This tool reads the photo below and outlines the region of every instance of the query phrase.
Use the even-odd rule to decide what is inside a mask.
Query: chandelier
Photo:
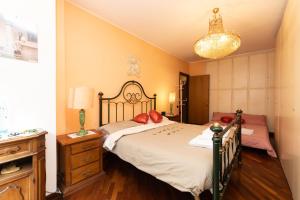
[[[214,8],[213,11],[213,15],[211,19],[209,21],[209,30],[207,35],[199,39],[194,45],[194,50],[196,54],[200,56],[205,58],[216,59],[224,57],[232,53],[238,49],[240,47],[241,43],[240,36],[231,32],[225,31],[224,30],[222,18],[220,14],[219,13],[219,8]]]

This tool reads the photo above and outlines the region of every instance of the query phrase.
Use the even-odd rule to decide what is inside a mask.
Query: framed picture
[[[9,12],[9,10],[5,10],[0,8],[0,57],[2,57],[21,60],[29,62],[38,63],[38,43],[37,24],[33,21],[25,18],[27,17],[21,13],[13,12]],[[26,11],[26,9],[23,10]]]

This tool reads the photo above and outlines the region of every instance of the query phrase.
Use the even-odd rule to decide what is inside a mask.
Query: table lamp
[[[68,103],[68,107],[72,109],[79,109],[79,115],[80,129],[77,135],[82,136],[86,135],[87,133],[88,132],[84,129],[85,117],[85,109],[91,108],[92,106],[93,98],[93,94],[92,89],[84,86],[81,87],[71,88],[70,87],[69,94]]]
[[[172,116],[174,115],[173,110],[173,105],[175,101],[175,92],[171,92],[169,95],[170,110],[170,111],[169,115]]]

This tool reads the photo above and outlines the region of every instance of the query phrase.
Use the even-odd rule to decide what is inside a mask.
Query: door
[[[182,100],[180,101],[179,102],[179,120],[182,116],[182,121],[180,122],[187,123],[188,123],[188,116],[189,98],[189,75],[184,73],[180,72],[179,77],[179,100]],[[182,105],[182,109],[181,107]]]
[[[189,91],[189,113],[188,120],[189,118],[189,123],[194,124],[198,124],[200,125],[205,124],[209,122],[209,75],[202,75],[198,76],[191,76],[190,78]]]

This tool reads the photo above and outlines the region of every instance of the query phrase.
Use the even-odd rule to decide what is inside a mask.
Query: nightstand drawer
[[[91,150],[76,154],[77,155],[72,155],[71,162],[72,169],[75,169],[82,166],[95,161],[99,160],[100,154],[99,148],[97,148],[92,150]]]
[[[75,144],[71,146],[71,150],[72,154],[74,154],[89,150],[95,148],[99,147],[100,145],[100,141],[99,139],[97,140],[92,140],[84,142],[78,143],[80,144]]]
[[[72,171],[72,184],[74,184],[78,182],[88,178],[98,173],[99,173],[99,162],[97,161],[95,162],[90,164],[79,168]]]
[[[0,162],[3,160],[9,160],[14,159],[25,156],[28,154],[30,154],[32,152],[31,143],[30,141],[23,141],[23,142],[11,144],[12,145],[2,146],[0,149]]]

